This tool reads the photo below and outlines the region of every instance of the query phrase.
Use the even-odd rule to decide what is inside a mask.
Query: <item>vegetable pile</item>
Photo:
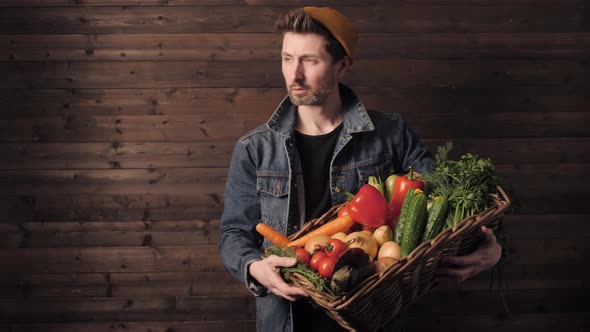
[[[495,194],[500,180],[495,174],[495,169],[491,161],[471,154],[465,154],[457,161],[448,160],[448,154],[452,147],[451,142],[437,149],[435,168],[433,172],[419,175],[414,173],[411,167],[407,175],[392,174],[384,181],[375,177],[370,177],[368,183],[362,186],[356,195],[349,194],[350,200],[341,206],[336,217],[318,228],[291,242],[285,236],[264,224],[257,225],[256,230],[275,245],[265,250],[265,256],[271,255],[297,257],[298,263],[295,267],[281,268],[282,277],[289,283],[292,273],[299,273],[309,280],[316,290],[322,290],[333,295],[349,291],[373,273],[382,273],[401,259],[409,255],[422,243],[434,238],[445,229],[453,226],[469,216],[483,212],[492,203],[491,194]]]

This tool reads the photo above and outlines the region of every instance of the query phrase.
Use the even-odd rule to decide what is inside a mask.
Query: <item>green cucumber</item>
[[[433,239],[437,235],[440,233],[446,220],[449,206],[448,201],[445,197],[439,196],[434,198],[432,206],[428,212],[428,219],[426,224],[426,228],[424,234],[422,238],[422,242]]]
[[[415,188],[412,188],[407,192],[401,207],[399,217],[394,232],[394,242],[395,242],[401,245],[402,237],[404,230],[404,226],[406,222],[406,216],[408,212],[409,207],[414,196]]]
[[[405,218],[401,240],[401,257],[404,257],[410,254],[420,243],[426,225],[427,211],[426,213],[427,198],[423,191],[418,189],[413,192],[413,197],[407,211]]]

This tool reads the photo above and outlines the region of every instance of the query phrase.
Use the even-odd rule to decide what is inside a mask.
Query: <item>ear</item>
[[[339,80],[343,78],[350,68],[352,64],[352,61],[349,56],[345,56],[344,58],[340,60],[337,64],[337,72],[338,78]]]

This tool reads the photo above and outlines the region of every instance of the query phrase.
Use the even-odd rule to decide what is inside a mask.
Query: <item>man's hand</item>
[[[272,255],[262,260],[254,262],[250,266],[250,275],[257,280],[260,284],[264,286],[273,293],[290,301],[295,301],[298,295],[299,296],[307,297],[308,295],[302,290],[296,287],[288,285],[282,278],[279,273],[279,267],[289,267],[297,265],[297,259],[293,257],[279,257],[275,255]]]
[[[495,236],[492,230],[482,225],[481,229],[485,236],[484,240],[482,241],[474,252],[464,256],[447,256],[442,259],[443,266],[437,271],[437,275],[450,277],[461,282],[495,266],[501,258],[502,249]]]

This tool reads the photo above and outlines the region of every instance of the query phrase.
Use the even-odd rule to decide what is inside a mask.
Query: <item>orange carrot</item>
[[[288,246],[292,246],[303,247],[310,238],[315,235],[322,234],[329,236],[346,230],[353,226],[354,222],[348,214],[344,216],[338,217],[330,221],[316,229],[310,232],[298,239],[288,244]]]
[[[270,226],[262,223],[258,223],[255,230],[275,245],[279,247],[283,247],[287,245],[290,240],[282,234]]]

